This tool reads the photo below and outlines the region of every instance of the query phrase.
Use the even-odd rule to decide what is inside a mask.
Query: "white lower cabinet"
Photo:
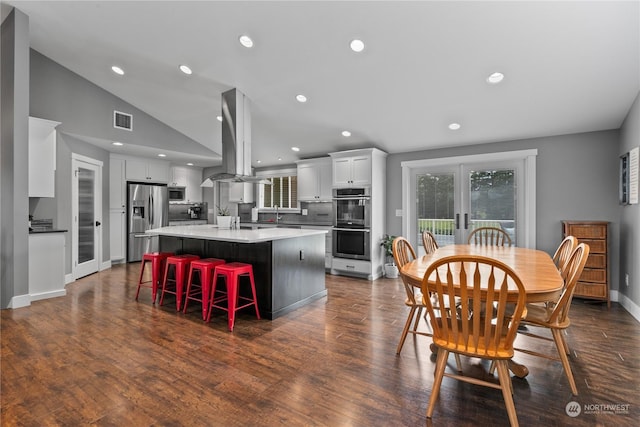
[[[112,209],[109,216],[110,220],[110,258],[112,263],[124,262],[126,255],[126,240],[125,242],[126,234],[125,230],[126,222],[126,211],[123,209]]]
[[[29,285],[29,293],[31,301],[33,301],[66,295],[65,284],[64,260],[65,248],[65,233],[59,232],[54,233],[37,233],[29,235],[28,246],[29,252],[28,263]]]

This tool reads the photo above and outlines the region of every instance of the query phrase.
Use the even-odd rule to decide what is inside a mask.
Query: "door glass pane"
[[[78,264],[95,259],[95,247],[94,220],[95,216],[94,207],[94,188],[95,174],[93,170],[79,168],[78,175],[78,247]]]
[[[515,172],[512,168],[503,170],[482,170],[469,172],[469,213],[470,219],[469,230],[480,227],[496,227],[504,229],[511,236],[513,246],[517,245],[516,238],[516,197]]]
[[[428,230],[434,235],[439,246],[453,244],[455,239],[455,223],[454,218],[455,214],[454,205],[455,198],[454,177],[454,173],[428,173],[416,176],[416,197],[417,225],[418,237],[417,241],[421,245],[422,241],[420,236],[423,231]]]

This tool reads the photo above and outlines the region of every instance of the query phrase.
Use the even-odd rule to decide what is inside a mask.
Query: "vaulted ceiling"
[[[221,152],[220,93],[234,87],[244,92],[252,102],[253,165],[258,167],[284,164],[333,151],[374,146],[390,153],[619,128],[640,88],[640,9],[638,1],[509,1],[407,1],[280,1],[163,1],[117,2],[7,1],[3,6],[3,18],[10,5],[28,14],[32,48],[214,151]],[[500,84],[488,84],[486,78],[496,71],[506,76]],[[366,43],[363,52],[356,53],[348,46],[354,38]],[[248,50],[238,42],[241,35],[250,35],[255,45]],[[194,72],[186,76],[177,67],[186,63]],[[115,64],[126,72],[121,76],[110,71]],[[307,103],[295,101],[298,94],[307,96]],[[460,123],[460,130],[449,130],[448,124]],[[216,164],[199,159],[201,166]],[[106,140],[103,147],[115,150]]]

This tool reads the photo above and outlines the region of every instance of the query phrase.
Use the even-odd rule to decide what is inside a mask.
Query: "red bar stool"
[[[186,281],[188,270],[191,262],[200,258],[196,255],[184,254],[182,255],[175,255],[167,258],[166,263],[162,290],[160,302],[162,306],[165,294],[168,293],[176,295],[176,303],[177,311],[180,311],[181,307],[181,302],[183,294],[184,285]],[[175,290],[167,289],[167,282],[171,281],[175,283]],[[173,266],[174,272],[174,279],[169,279],[169,269]]]
[[[188,274],[185,302],[183,312],[186,313],[189,300],[199,301],[202,305],[202,318],[206,321],[210,300],[209,296],[211,287],[211,282],[215,268],[219,265],[225,264],[225,260],[213,258],[193,260],[190,264],[189,275]],[[193,283],[193,278],[194,272],[199,274],[200,284]]]
[[[213,308],[218,308],[228,312],[228,322],[229,330],[233,332],[236,311],[249,306],[254,305],[257,318],[260,319],[260,316],[257,303],[255,284],[252,265],[238,262],[232,262],[216,266],[213,278],[213,283],[211,291],[210,305],[207,317],[207,322],[209,322]],[[244,297],[239,295],[239,280],[242,275],[248,275],[251,284],[252,298]],[[227,290],[227,293],[217,298],[216,297],[217,280],[219,275],[224,276]],[[244,305],[239,305],[240,300],[245,301]],[[224,301],[228,301],[226,306],[221,305]]]
[[[135,299],[137,302],[141,287],[152,288],[152,300],[155,305],[157,297],[157,292],[158,288],[162,283],[164,278],[162,275],[165,267],[166,259],[174,254],[170,252],[156,252],[152,253],[145,253],[142,258],[138,286]],[[146,263],[151,263],[151,280],[142,282],[145,270]]]

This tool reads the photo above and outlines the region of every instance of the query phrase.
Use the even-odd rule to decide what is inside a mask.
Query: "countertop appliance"
[[[141,261],[143,253],[157,251],[159,247],[159,237],[145,234],[145,230],[167,226],[169,225],[169,201],[167,185],[155,185],[130,183],[128,186],[128,203],[127,207],[128,217],[128,239],[127,262]]]

